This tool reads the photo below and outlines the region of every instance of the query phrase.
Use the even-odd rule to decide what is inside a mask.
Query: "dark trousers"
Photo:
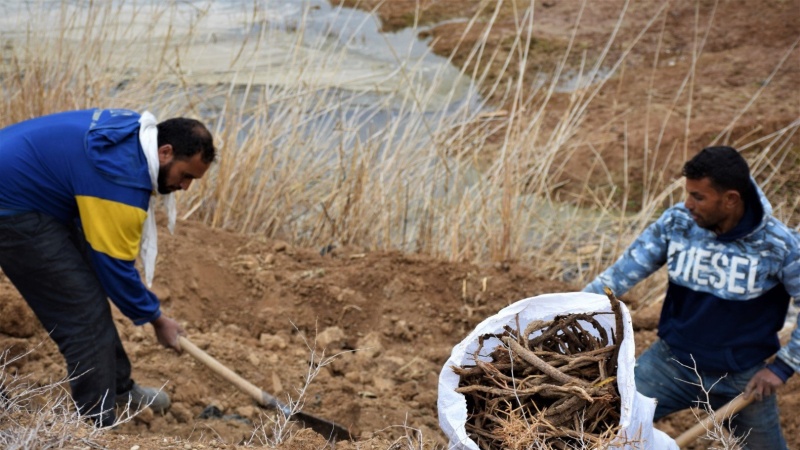
[[[78,227],[67,226],[46,215],[38,213],[24,213],[10,216],[0,216],[0,267],[19,291],[57,345],[66,361],[72,396],[82,415],[93,419],[99,426],[110,426],[115,420],[114,405],[115,395],[131,389],[131,366],[113,322],[109,302],[84,249],[88,245]]]

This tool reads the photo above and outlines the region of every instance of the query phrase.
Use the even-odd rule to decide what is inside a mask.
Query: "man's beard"
[[[167,184],[166,178],[168,173],[172,166],[173,162],[171,162],[163,166],[159,167],[158,176],[157,175],[158,190],[159,194],[165,195],[171,193],[176,189],[171,189]]]
[[[716,233],[719,228],[721,223],[723,222],[722,219],[717,216],[710,219],[706,217],[700,217],[698,221],[698,218],[693,217],[693,219],[699,227]]]

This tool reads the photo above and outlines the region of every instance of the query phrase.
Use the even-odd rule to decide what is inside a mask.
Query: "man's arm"
[[[135,260],[138,255],[144,221],[147,215],[146,210],[134,205],[146,202],[148,193],[117,188],[116,194],[121,196],[127,193],[131,197],[137,194],[138,198],[129,198],[125,201],[108,199],[87,195],[76,196],[80,220],[94,269],[107,294],[118,308],[138,326],[156,320],[160,315],[160,302],[153,293],[146,289],[135,266]]]
[[[781,385],[786,383],[789,378],[796,372],[800,372],[800,329],[796,325],[786,345],[780,349],[773,362],[767,365],[766,369],[770,371],[780,379]],[[800,294],[793,294],[793,301],[800,307]],[[795,319],[795,324],[800,324],[800,314]],[[796,274],[795,277],[800,277],[800,274]]]
[[[142,325],[153,322],[161,316],[160,303],[157,297],[144,286],[139,273],[134,264],[134,260],[127,260],[117,259],[93,249],[89,249],[95,271],[108,296],[124,315],[130,319],[137,325]]]
[[[748,397],[752,396],[758,401],[767,396],[775,393],[778,388],[786,383],[789,378],[796,372],[800,372],[800,328],[795,327],[787,344],[780,349],[774,361],[755,374],[746,387],[745,393]],[[792,232],[788,240],[788,250],[784,265],[780,273],[780,278],[787,291],[792,297],[796,305],[800,306],[800,236]],[[794,322],[800,324],[800,313]]]
[[[83,214],[88,220],[82,221],[85,235],[89,246],[88,250],[96,273],[107,294],[118,308],[137,325],[148,323],[153,324],[157,339],[162,345],[180,352],[177,335],[183,334],[183,330],[177,322],[161,314],[159,299],[144,286],[139,273],[135,267],[135,260],[139,248],[143,221],[146,216],[141,209],[132,206],[99,199],[83,199],[78,203],[92,212],[91,216]],[[98,214],[98,209],[113,208],[114,214]]]
[[[669,210],[655,222],[649,226],[645,230],[625,251],[616,262],[597,277],[582,290],[599,294],[604,294],[603,287],[609,287],[615,295],[622,296],[629,290],[657,270],[666,262],[667,250],[666,224],[669,220]]]

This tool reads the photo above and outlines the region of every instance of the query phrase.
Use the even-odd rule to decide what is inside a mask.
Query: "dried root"
[[[468,417],[466,427],[471,438],[484,450],[547,448],[598,448],[608,443],[616,433],[620,417],[621,402],[616,382],[617,358],[623,335],[622,318],[619,302],[610,291],[605,291],[611,301],[616,323],[616,333],[609,339],[608,332],[595,320],[595,315],[607,313],[557,315],[552,321],[533,321],[521,332],[507,327],[503,333],[481,336],[474,358],[475,366],[452,368],[461,377],[457,392],[464,394],[467,400]],[[489,353],[490,362],[485,356],[479,358],[486,339],[494,337],[503,343]]]

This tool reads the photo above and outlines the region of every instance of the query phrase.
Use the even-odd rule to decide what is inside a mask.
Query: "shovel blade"
[[[353,440],[354,438],[348,429],[343,426],[317,416],[301,411],[292,412],[289,406],[281,402],[275,397],[265,391],[261,391],[261,397],[259,404],[264,407],[276,409],[291,420],[295,420],[301,423],[304,427],[310,428],[326,438],[330,440]]]
[[[289,417],[302,423],[307,427],[310,428],[329,440],[353,440],[354,438],[346,428],[333,422],[327,420],[301,411],[294,414]]]

